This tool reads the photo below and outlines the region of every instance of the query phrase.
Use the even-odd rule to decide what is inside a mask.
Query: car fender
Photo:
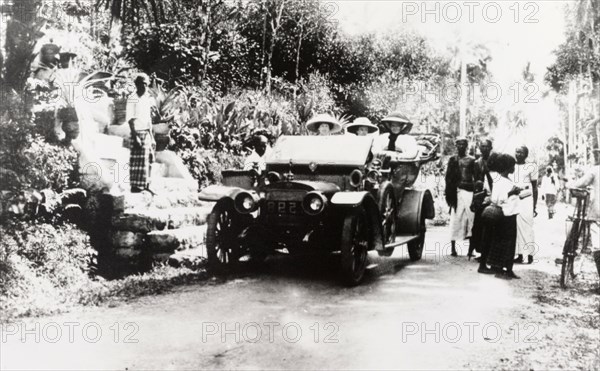
[[[382,250],[384,249],[383,238],[383,233],[380,212],[377,203],[371,193],[362,191],[364,192],[338,192],[331,198],[330,203],[341,210],[338,210],[344,215],[354,211],[356,207],[362,207],[366,213],[370,228],[368,228],[370,235],[371,244],[368,249]]]
[[[402,200],[399,207],[397,222],[397,233],[402,234],[417,234],[420,230],[420,224],[422,219],[433,219],[435,215],[435,210],[432,196],[430,190],[422,190],[406,189],[403,194]]]
[[[198,198],[203,201],[220,201],[224,199],[233,200],[238,193],[244,191],[248,191],[238,187],[234,187],[219,185],[210,185],[202,190],[199,194]]]

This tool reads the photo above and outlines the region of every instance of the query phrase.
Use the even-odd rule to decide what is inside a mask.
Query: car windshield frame
[[[308,165],[311,163],[344,166],[361,166],[367,163],[374,139],[372,136],[359,136],[347,134],[348,135],[314,136],[281,136],[275,144],[266,159],[267,165],[278,165],[291,163],[301,165]]]

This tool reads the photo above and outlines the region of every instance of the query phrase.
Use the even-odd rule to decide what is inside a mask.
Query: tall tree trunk
[[[277,41],[277,36],[281,23],[281,19],[286,0],[281,0],[275,13],[271,20],[271,29],[272,33],[271,42],[267,59],[267,69],[266,74],[265,89],[268,96],[271,92],[272,66],[272,58],[274,51],[275,45]]]
[[[206,5],[205,12],[205,16],[204,31],[205,35],[204,58],[204,63],[202,72],[201,79],[204,80],[207,74],[209,59],[210,47],[212,38],[211,9],[211,4],[209,0],[205,3]]]
[[[300,30],[297,49],[296,54],[295,75],[295,80],[293,81],[297,82],[299,77],[299,72],[300,54],[303,36],[304,36],[304,24],[301,20],[300,26]]]
[[[261,60],[260,69],[260,79],[261,83],[265,81],[265,75],[264,71],[265,67],[266,51],[266,40],[267,22],[268,10],[265,6],[265,0],[261,0],[261,11],[264,11],[263,25],[262,36]]]

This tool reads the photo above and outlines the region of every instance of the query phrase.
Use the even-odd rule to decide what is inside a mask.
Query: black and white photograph
[[[600,0],[0,0],[0,370],[600,370]]]

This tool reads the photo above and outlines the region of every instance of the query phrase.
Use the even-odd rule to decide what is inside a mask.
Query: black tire
[[[397,205],[393,187],[390,183],[383,191],[379,197],[378,204],[382,222],[383,240],[384,245],[394,242],[396,237],[396,221]],[[380,256],[390,256],[393,254],[394,248],[390,248],[382,251],[377,251]]]
[[[560,282],[561,288],[565,289],[568,288],[573,277],[574,256],[570,255],[563,255],[563,258],[561,270],[561,275]]]
[[[233,208],[221,205],[217,205],[207,217],[206,247],[207,251],[208,268],[212,270],[220,270],[235,263],[239,260],[241,248],[238,239],[238,235],[240,230],[239,221]]]
[[[343,283],[347,286],[356,286],[362,282],[366,270],[367,262],[367,254],[370,244],[370,238],[368,230],[368,219],[363,209],[358,212],[354,213],[345,216],[343,223],[341,242],[341,278]]]
[[[579,238],[579,221],[574,221],[568,234],[563,249],[563,256],[561,269],[560,284],[561,288],[565,289],[569,287],[571,281],[574,276],[574,263],[576,252],[577,245]]]
[[[425,240],[426,230],[426,223],[424,218],[421,218],[419,228],[419,236],[415,239],[407,243],[407,245],[410,261],[417,261],[421,259]]]

